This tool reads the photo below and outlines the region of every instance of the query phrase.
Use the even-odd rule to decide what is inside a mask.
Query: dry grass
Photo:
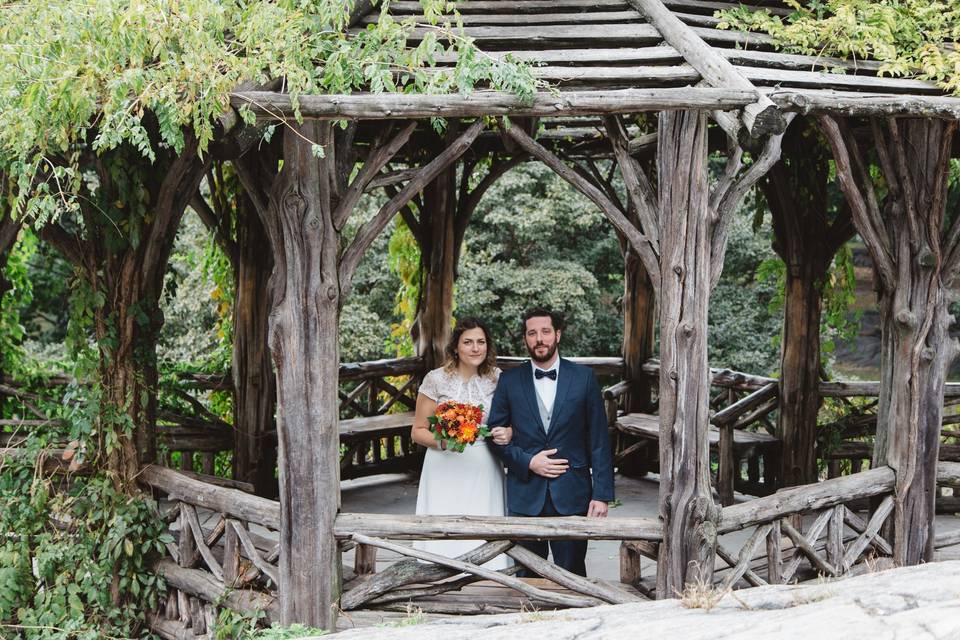
[[[697,581],[686,584],[682,593],[679,595],[682,606],[689,609],[701,609],[708,612],[714,608],[732,591],[728,588],[720,588],[710,582],[705,581],[698,577]]]

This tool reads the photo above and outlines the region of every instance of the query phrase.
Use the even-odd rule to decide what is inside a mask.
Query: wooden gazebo
[[[512,547],[518,537],[570,537],[632,541],[632,548],[657,556],[656,594],[671,598],[697,579],[712,583],[716,554],[730,565],[724,585],[788,582],[803,563],[827,575],[845,575],[869,552],[905,565],[932,559],[935,486],[960,481],[958,465],[938,461],[945,373],[956,351],[948,336],[947,291],[960,264],[960,224],[944,227],[948,165],[954,151],[960,103],[926,82],[877,76],[878,64],[779,53],[763,35],[719,30],[713,13],[735,3],[701,0],[468,0],[458,4],[464,31],[486,54],[539,62],[532,72],[552,85],[529,100],[486,90],[467,95],[352,94],[299,96],[299,125],[289,96],[279,91],[237,91],[231,104],[253,110],[262,121],[286,120],[274,144],[245,149],[233,162],[274,249],[269,339],[278,383],[279,502],[204,483],[156,466],[145,469],[142,480],[178,502],[179,544],[161,564],[172,590],[166,609],[152,620],[157,631],[174,638],[205,627],[204,604],[267,611],[269,619],[335,628],[338,610],[357,612],[405,585],[434,583],[465,572],[515,588],[527,596],[565,607],[628,601],[640,595],[581,581]],[[447,336],[459,248],[472,211],[488,186],[518,162],[541,161],[597,205],[617,230],[626,260],[623,361],[594,363],[624,380],[610,389],[611,421],[627,435],[659,441],[660,519],[476,519],[374,516],[340,513],[340,406],[358,402],[359,393],[341,393],[337,377],[413,376],[381,413],[414,392],[416,374],[437,365]],[[816,484],[814,431],[821,394],[859,393],[842,385],[820,386],[817,323],[785,328],[784,369],[779,380],[711,371],[707,361],[707,313],[711,291],[721,273],[730,217],[748,192],[762,181],[772,208],[780,207],[782,254],[810,300],[817,270],[808,268],[824,231],[837,247],[857,230],[875,262],[883,321],[884,353],[876,438],[870,469]],[[420,245],[426,277],[417,325],[416,362],[375,364],[339,370],[338,313],[365,250],[398,212],[405,217]],[[802,121],[826,138],[849,209],[848,223],[798,224],[788,173],[803,162],[779,163],[791,130]],[[760,486],[802,485],[765,497],[721,508],[711,488],[711,436],[720,454],[720,495],[728,504],[739,475],[736,428],[762,419],[776,407],[781,414]],[[357,545],[357,571],[371,547],[416,554],[386,538],[482,538],[489,542],[467,557],[425,565],[400,564],[396,570],[345,582],[339,557],[345,545]],[[554,595],[478,565],[503,552],[580,595]],[[349,424],[344,443],[400,434],[408,424],[388,415]],[[385,187],[391,199],[349,239],[343,231],[363,192]],[[614,162],[627,190],[623,202],[593,159]],[[717,534],[753,529],[738,553],[717,547]],[[727,168],[712,184],[707,173],[708,153],[724,151]],[[887,188],[874,190],[866,152],[874,148]],[[223,514],[213,531],[200,527],[197,506]],[[389,6],[398,17],[419,13],[419,2],[399,0]],[[251,532],[245,522],[279,532],[279,544]],[[641,128],[635,115],[658,113],[656,131]],[[355,15],[355,29],[377,20],[378,9]],[[484,157],[493,158],[483,179],[470,181]],[[434,135],[429,118],[446,118],[446,134]],[[727,402],[719,405],[710,385],[725,384]],[[813,514],[813,525],[802,532],[798,516]],[[786,6],[765,1],[755,3],[784,14]],[[653,352],[654,323],[659,325],[660,353]],[[423,26],[410,37],[420,39],[433,27]]]

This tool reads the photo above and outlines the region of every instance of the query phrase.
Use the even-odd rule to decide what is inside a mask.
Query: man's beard
[[[527,344],[528,353],[533,361],[537,363],[545,363],[550,361],[556,353],[558,346],[558,342],[556,341],[547,348],[546,356],[540,357],[536,354],[536,348],[547,345],[537,344],[532,348]]]

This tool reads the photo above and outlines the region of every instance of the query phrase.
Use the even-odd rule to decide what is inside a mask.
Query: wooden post
[[[659,181],[661,270],[660,315],[661,338],[660,401],[660,491],[659,508],[664,534],[658,565],[657,585],[658,597],[677,597],[690,582],[712,582],[719,510],[711,496],[708,430],[710,374],[707,358],[707,317],[711,278],[711,253],[713,229],[708,201],[706,116],[698,111],[661,112],[659,126],[658,169]]]
[[[643,373],[642,366],[654,355],[654,333],[656,306],[656,294],[649,276],[639,256],[626,245],[624,257],[625,266],[623,310],[624,315],[623,343],[622,348],[626,377],[630,384],[626,399],[626,408],[628,412],[649,413],[652,407],[652,388],[651,379]]]
[[[273,306],[270,316],[270,345],[277,372],[280,503],[281,507],[279,586],[282,625],[296,622],[329,630],[335,629],[336,617],[334,606],[340,591],[340,571],[333,525],[340,504],[338,414],[338,327],[341,290],[338,269],[341,236],[334,227],[332,199],[338,189],[335,173],[336,151],[332,124],[311,122],[300,125],[291,124],[284,137],[283,167],[270,194],[270,219],[264,220],[274,248],[275,271],[271,290]],[[314,157],[311,143],[323,146],[324,158]]]
[[[234,384],[234,425],[236,430],[233,469],[235,479],[252,483],[258,496],[273,497],[277,495],[277,482],[274,476],[277,448],[275,441],[266,435],[275,428],[276,384],[267,339],[269,327],[268,314],[270,307],[267,303],[268,281],[273,268],[272,256],[266,234],[251,198],[246,193],[237,199],[237,262],[232,375]]]
[[[450,335],[450,327],[453,311],[453,292],[456,266],[455,223],[457,200],[456,180],[458,175],[455,163],[440,173],[423,191],[423,208],[419,222],[420,238],[422,285],[416,321],[414,327],[416,353],[424,359],[426,371],[441,366],[445,359],[444,350]],[[448,137],[454,133],[454,126],[449,126],[447,133]]]
[[[837,250],[854,234],[854,229],[848,207],[839,206],[835,215],[830,214],[831,205],[828,187],[829,149],[808,122],[797,122],[785,136],[783,156],[760,183],[771,210],[774,235],[773,247],[786,266],[786,275],[779,387],[780,405],[776,432],[783,443],[780,481],[786,486],[808,484],[817,481],[816,440],[817,419],[821,403],[818,388],[821,368],[820,331],[823,284]]]
[[[888,119],[885,123],[871,121],[877,155],[889,193],[881,204],[856,141],[844,125],[827,116],[820,116],[821,127],[833,148],[838,178],[852,210],[854,221],[873,258],[879,287],[881,322],[881,381],[878,410],[878,424],[873,466],[887,464],[897,472],[894,496],[894,561],[904,566],[933,559],[936,476],[946,371],[958,352],[958,344],[947,333],[952,320],[947,308],[948,288],[955,282],[960,261],[960,218],[947,223],[945,214],[951,149],[957,121]]]
[[[736,457],[734,446],[734,425],[732,420],[719,425],[718,470],[718,491],[721,502],[725,506],[733,504],[736,477],[739,472],[739,461]]]

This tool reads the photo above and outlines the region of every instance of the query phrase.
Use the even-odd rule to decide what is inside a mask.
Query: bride
[[[504,470],[482,438],[460,453],[445,450],[445,443],[436,441],[428,426],[428,417],[433,416],[438,404],[448,400],[482,406],[484,410],[483,424],[485,424],[500,372],[496,365],[496,353],[486,326],[474,317],[459,320],[445,349],[446,362],[443,367],[428,372],[419,387],[412,436],[417,443],[427,448],[420,479],[416,508],[416,515],[506,516]],[[459,556],[482,544],[482,540],[415,541],[414,548],[449,557]],[[498,444],[508,444],[512,437],[512,428],[493,429],[492,438]],[[501,556],[487,563],[485,567],[499,570],[509,566],[509,559]]]

